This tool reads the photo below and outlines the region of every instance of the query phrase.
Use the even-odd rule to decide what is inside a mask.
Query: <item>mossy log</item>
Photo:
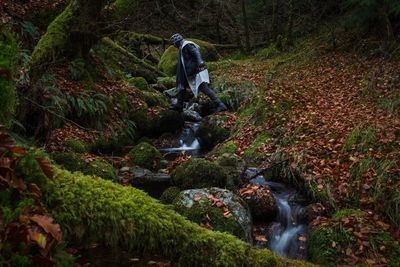
[[[139,58],[115,42],[111,38],[106,37],[101,40],[101,45],[104,45],[115,51],[119,53],[123,56],[133,64],[137,65],[138,67],[131,70],[130,69],[132,76],[140,77],[144,77],[148,82],[156,82],[157,77],[166,77],[167,75],[150,64]]]
[[[255,248],[241,241],[229,234],[210,231],[186,220],[186,219],[141,191],[134,188],[121,186],[112,182],[94,178],[77,173],[72,174],[66,171],[57,170],[54,182],[49,186],[44,195],[48,209],[57,222],[61,224],[63,231],[69,241],[73,241],[75,245],[86,243],[94,241],[113,248],[118,248],[145,255],[158,255],[170,260],[174,265],[193,266],[313,266],[308,263],[280,258],[269,250]]]

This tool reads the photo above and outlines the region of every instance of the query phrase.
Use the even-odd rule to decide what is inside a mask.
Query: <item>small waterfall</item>
[[[197,123],[185,122],[185,126],[183,130],[178,139],[180,146],[178,147],[166,148],[160,149],[160,151],[165,153],[168,155],[176,155],[182,152],[184,152],[189,155],[195,156],[201,154],[201,149],[199,141],[196,137],[196,133],[199,127],[199,123]]]
[[[262,233],[268,241],[267,243],[258,243],[257,246],[265,247],[266,246],[279,255],[284,257],[296,259],[306,259],[306,243],[308,232],[308,227],[306,224],[302,224],[301,219],[304,209],[300,204],[296,202],[296,197],[300,195],[296,190],[281,183],[267,181],[263,175],[256,175],[259,171],[255,168],[249,168],[245,173],[245,177],[250,178],[250,183],[258,185],[267,185],[269,186],[278,206],[278,212],[276,217],[269,225],[266,232],[262,230]],[[261,229],[265,229],[261,221]]]
[[[289,199],[292,199],[297,193],[295,190],[287,188],[282,184],[271,182],[266,182],[270,187],[278,207],[278,215],[275,222],[273,222],[270,228],[269,239],[270,240],[269,245],[270,249],[274,251],[279,255],[285,257],[291,258],[306,259],[306,254],[305,245],[307,233],[307,226],[299,223],[299,216],[303,209],[299,204],[290,202]]]

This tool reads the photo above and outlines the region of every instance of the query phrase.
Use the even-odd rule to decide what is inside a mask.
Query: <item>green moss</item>
[[[112,77],[116,79],[125,80],[129,77],[141,77],[145,78],[149,82],[155,82],[158,76],[165,76],[165,74],[160,72],[157,68],[143,60],[140,59],[126,49],[107,37],[105,37],[95,46],[93,48],[93,53],[101,59],[108,72]]]
[[[246,149],[243,155],[243,157],[247,160],[251,161],[255,161],[262,158],[263,155],[260,152],[261,145],[265,144],[266,143],[271,139],[271,135],[268,133],[265,133],[258,135],[251,145]]]
[[[169,46],[165,51],[161,57],[160,61],[158,65],[159,70],[165,73],[169,76],[173,76],[176,74],[176,70],[178,54],[178,49],[173,46]]]
[[[82,158],[79,156],[73,153],[69,152],[54,152],[50,154],[51,159],[59,165],[72,172],[80,171],[84,168],[85,164]]]
[[[17,101],[15,86],[14,76],[16,69],[16,63],[19,50],[18,44],[15,39],[11,34],[2,32],[0,35],[0,69],[1,69],[7,72],[8,71],[11,77],[6,77],[0,74],[0,124],[4,125],[9,128],[16,107]]]
[[[88,149],[87,145],[83,142],[79,140],[67,140],[64,142],[64,146],[72,150],[73,152],[78,153],[84,153],[88,151]]]
[[[129,153],[130,158],[131,158],[134,163],[135,164],[141,167],[149,169],[157,169],[157,168],[162,157],[161,153],[154,147],[150,144],[146,142],[142,142],[135,146]]]
[[[203,119],[196,134],[199,139],[199,141],[204,149],[210,149],[214,147],[214,146],[228,138],[231,132],[223,127],[227,119],[226,115],[213,115],[207,117]]]
[[[338,256],[335,248],[332,248],[332,242],[338,240],[336,233],[336,229],[328,227],[322,227],[317,229],[313,229],[310,234],[308,242],[308,251],[310,259],[314,262],[323,266],[335,266],[335,263]],[[346,236],[346,238],[351,238],[351,234],[350,236]],[[342,237],[339,238],[342,239]]]
[[[156,90],[154,89],[148,89],[150,90],[141,92],[141,97],[146,103],[149,107],[159,106],[165,108],[167,108],[169,105],[167,98],[162,94]]]
[[[216,147],[211,153],[217,156],[222,156],[222,155],[227,153],[230,154],[235,154],[237,150],[237,147],[234,141],[229,141],[225,143],[224,143],[221,145]]]
[[[342,218],[347,217],[352,215],[357,216],[363,216],[364,214],[365,213],[360,210],[348,209],[342,209],[338,211],[332,216],[332,220],[335,221],[340,221]]]
[[[165,110],[160,113],[156,123],[155,131],[160,135],[164,133],[174,133],[178,131],[183,128],[184,124],[184,120],[182,114],[178,112],[170,110]]]
[[[280,53],[277,49],[275,45],[276,44],[271,44],[269,47],[259,50],[255,56],[256,58],[264,60],[269,59],[274,57]]]
[[[165,73],[169,76],[172,76],[176,74],[176,70],[177,60],[179,51],[175,46],[171,46],[166,49],[161,58],[158,67],[161,71]],[[213,44],[201,40],[195,39],[187,39],[194,42],[200,46],[200,50],[202,54],[204,60],[209,61],[215,61],[219,59],[219,55],[217,50]]]
[[[182,189],[201,188],[214,187],[225,187],[227,183],[228,178],[227,174],[222,167],[214,163],[204,159],[198,159],[194,158],[194,159],[189,160],[180,165],[172,172],[171,177],[173,183],[177,186]]]
[[[160,201],[165,204],[172,204],[175,198],[178,196],[181,191],[179,187],[170,187],[165,190],[160,198]]]
[[[367,214],[359,210],[348,209],[344,209],[337,212],[332,218],[336,222],[333,225],[320,227],[315,227],[311,229],[308,245],[309,256],[312,261],[323,266],[336,266],[336,262],[341,259],[348,257],[346,254],[346,248],[356,248],[357,240],[353,235],[354,229],[344,225],[344,223],[340,219],[349,216],[356,216],[358,224],[358,227],[366,229],[374,229],[371,219]],[[374,252],[377,259],[382,256],[388,261],[388,266],[399,266],[400,260],[400,247],[397,241],[392,238],[388,232],[382,230],[378,232],[371,232],[365,235],[370,245]],[[378,249],[384,245],[385,249],[384,251]],[[331,247],[333,242],[335,242],[335,247]]]
[[[163,85],[164,86],[168,89],[174,88],[176,83],[176,77],[174,76],[172,77],[161,77],[157,78],[157,84]]]
[[[229,218],[225,218],[223,209],[218,208],[214,206],[207,198],[204,194],[199,201],[194,203],[189,209],[183,205],[179,203],[179,196],[174,202],[174,207],[176,211],[180,214],[184,216],[191,221],[196,223],[200,225],[208,223],[214,231],[226,232],[236,236],[242,240],[246,242],[246,234],[242,226],[237,222],[233,216]],[[180,193],[184,195],[184,192]]]
[[[43,37],[39,41],[32,53],[31,60],[31,64],[36,66],[41,64],[45,62],[50,62],[54,61],[64,49],[68,43],[70,28],[73,24],[72,22],[74,18],[74,10],[77,7],[72,3],[48,26],[47,31]]]
[[[153,130],[154,126],[154,122],[152,118],[149,115],[146,110],[142,109],[135,111],[129,113],[129,119],[135,123],[136,127],[136,129],[140,135],[150,135],[150,134]]]
[[[318,188],[319,184],[315,181],[311,180],[311,181],[305,183],[305,189],[307,193],[315,202],[319,202],[324,204],[327,207],[333,210],[337,209],[336,208],[336,203],[331,192],[331,186],[330,184],[331,178],[328,177],[324,179],[324,186],[322,190]]]
[[[113,5],[113,9],[114,13],[117,17],[124,17],[134,12],[137,7],[138,4],[137,1],[133,0],[116,0]]]
[[[135,87],[141,90],[147,90],[149,88],[148,83],[145,78],[141,77],[133,77],[128,79],[128,82]]]
[[[201,265],[209,266],[313,266],[308,263],[280,258],[270,251],[265,249],[258,249],[246,244],[229,234],[209,231],[187,220],[173,211],[160,204],[145,193],[132,187],[126,187],[101,179],[91,179],[79,173],[73,174],[66,171],[57,170],[53,185],[44,190],[44,200],[50,213],[61,226],[66,240],[73,241],[75,245],[94,242],[112,248],[126,250],[134,253],[152,255],[156,254],[166,259],[170,259],[174,264],[189,266]]]
[[[104,179],[109,180],[116,180],[117,178],[116,174],[112,165],[106,161],[101,159],[95,159],[87,164],[82,170],[84,174],[89,175],[95,175]]]
[[[217,158],[219,165],[224,166],[230,167],[234,167],[237,165],[239,158],[239,157],[234,154],[225,153],[223,154]]]

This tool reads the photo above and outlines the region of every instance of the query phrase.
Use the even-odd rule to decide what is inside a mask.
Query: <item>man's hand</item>
[[[198,73],[205,70],[206,68],[204,62],[201,62],[198,67],[197,69],[197,73]]]

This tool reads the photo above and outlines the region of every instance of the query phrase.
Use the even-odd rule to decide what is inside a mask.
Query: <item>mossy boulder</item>
[[[133,77],[128,79],[129,84],[130,84],[137,88],[141,90],[147,90],[149,87],[148,83],[145,78],[141,77]]]
[[[364,249],[369,251],[373,254],[375,259],[379,262],[382,257],[386,259],[388,266],[400,266],[400,248],[399,243],[392,238],[389,232],[383,229],[385,227],[390,228],[381,222],[376,223],[372,217],[366,213],[360,210],[348,209],[343,209],[334,214],[332,217],[333,222],[328,225],[320,226],[315,226],[311,229],[308,244],[308,248],[310,260],[323,266],[329,266],[346,265],[355,258],[352,258],[353,252],[359,249],[361,242],[367,241],[368,245]],[[367,258],[363,258],[359,257],[357,263],[363,266],[370,265]],[[362,255],[369,255],[367,251],[364,251]]]
[[[216,114],[218,115],[212,115],[207,117],[203,119],[196,134],[196,136],[199,140],[200,143],[204,149],[210,149],[219,143],[222,142],[229,137],[230,131],[224,127],[228,119],[229,118],[225,115]]]
[[[240,157],[234,154],[226,153],[223,154],[217,158],[217,161],[219,165],[229,167],[233,167],[237,166],[239,161],[240,161]]]
[[[196,224],[189,221],[174,211],[161,204],[146,193],[131,187],[125,187],[107,180],[93,178],[77,173],[72,173],[55,168],[55,177],[49,186],[43,189],[43,201],[51,215],[63,230],[63,239],[78,246],[90,245],[94,242],[111,250],[116,249],[127,251],[133,255],[158,255],[163,259],[170,260],[174,265],[191,266],[280,266],[314,266],[309,263],[281,258],[271,251],[266,249],[258,249],[240,240],[229,234],[205,229]]]
[[[230,191],[218,188],[212,188],[208,189],[194,189],[183,191],[174,199],[174,209],[190,220],[215,231],[226,232],[234,235],[246,242],[252,243],[252,222],[250,213],[245,202],[239,197]]]
[[[102,159],[95,159],[87,164],[83,170],[83,173],[87,175],[95,175],[104,179],[109,180],[116,180],[117,176],[114,169],[112,165],[106,161]]]
[[[157,78],[157,84],[164,86],[168,89],[174,88],[176,84],[176,77],[174,76],[170,77],[161,77]]]
[[[172,204],[175,199],[179,194],[181,191],[179,187],[168,187],[163,193],[160,198],[160,201],[165,204]]]
[[[83,159],[78,155],[74,153],[70,152],[52,152],[54,153],[50,153],[50,156],[53,161],[67,170],[72,172],[81,171],[85,167],[85,163]]]
[[[182,114],[178,112],[170,110],[165,110],[160,113],[156,123],[156,125],[155,129],[159,135],[163,134],[164,133],[174,133],[178,131],[184,127],[184,120]]]
[[[159,70],[160,70],[170,76],[176,75],[177,60],[179,51],[175,46],[171,46],[166,49],[161,58],[158,66]],[[213,44],[201,40],[195,39],[187,39],[194,42],[200,46],[200,50],[205,61],[217,61],[220,57],[217,50]]]
[[[158,168],[160,161],[162,157],[161,153],[154,147],[150,144],[146,142],[141,142],[132,149],[129,153],[129,155],[132,160],[134,164],[147,169],[151,169],[154,170]]]
[[[165,108],[169,107],[169,104],[167,98],[161,93],[154,89],[148,89],[147,91],[143,91],[141,94],[141,97],[142,99],[148,106],[149,107],[159,106]]]
[[[242,198],[248,205],[254,218],[266,219],[271,221],[275,216],[277,212],[278,208],[276,201],[269,187],[265,185],[266,186],[258,185],[254,185],[248,184],[247,186],[243,187],[239,190],[239,193]]]
[[[64,142],[64,146],[69,149],[76,153],[84,153],[88,151],[88,147],[83,141],[79,140],[71,139],[72,140],[67,140]]]
[[[226,187],[228,180],[228,176],[224,169],[220,166],[210,161],[203,159],[195,158],[187,161],[180,165],[172,172],[171,176],[173,184],[177,186],[182,189],[204,188],[209,187]]]
[[[154,128],[154,120],[147,111],[148,110],[142,109],[141,109],[134,111],[130,112],[128,116],[130,120],[134,122],[136,126],[136,130],[140,136],[150,135]]]

